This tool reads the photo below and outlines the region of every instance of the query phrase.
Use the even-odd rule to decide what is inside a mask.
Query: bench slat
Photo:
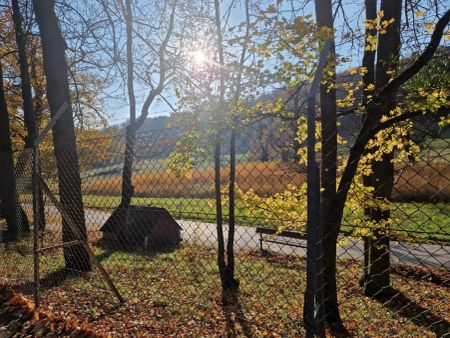
[[[279,232],[278,233],[276,229],[269,228],[257,227],[256,229],[256,233],[272,235],[283,237],[298,239],[306,239],[306,235],[299,232],[286,230],[284,231]]]
[[[276,243],[277,244],[289,246],[301,248],[307,249],[307,245],[305,244],[300,244],[285,242],[278,241],[272,240],[264,240],[264,242]]]

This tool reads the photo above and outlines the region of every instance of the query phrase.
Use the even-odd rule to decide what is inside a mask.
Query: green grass
[[[394,229],[400,237],[412,240],[450,241],[450,203],[420,203],[416,202],[412,203],[401,203],[399,202],[394,204],[395,208],[392,214],[394,221]],[[208,222],[215,222],[215,203],[213,199],[191,198],[166,198],[134,197],[132,203],[136,205],[161,207],[167,209],[175,218]],[[85,195],[83,198],[86,207],[102,209],[114,209],[120,204],[120,196],[109,196]],[[270,226],[270,221],[262,217],[248,217],[245,212],[244,206],[238,201],[236,204],[236,218],[238,224],[248,226]],[[352,219],[364,217],[362,211],[356,214],[350,214],[350,210],[346,209],[344,214],[343,231],[350,231],[354,228],[345,224],[350,224]],[[226,206],[223,211],[225,220],[228,218],[228,209]]]
[[[450,160],[450,138],[438,138],[426,141],[426,146],[423,146],[423,150],[419,153],[419,158],[424,159],[435,160],[449,162]]]

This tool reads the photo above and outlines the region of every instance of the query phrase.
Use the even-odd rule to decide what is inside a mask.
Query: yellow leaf
[[[132,301],[134,304],[138,304],[139,303],[139,299],[136,297],[132,299]]]
[[[34,319],[37,321],[39,321],[39,314],[40,313],[36,312],[34,314]]]
[[[425,13],[421,11],[417,11],[415,14],[416,17],[422,17],[426,14]]]
[[[277,8],[273,5],[269,5],[267,9],[267,12],[270,13],[275,13],[277,12]]]

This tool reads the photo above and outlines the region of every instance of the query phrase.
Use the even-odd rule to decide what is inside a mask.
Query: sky
[[[127,102],[122,102],[114,100],[109,102],[105,107],[106,115],[110,124],[118,124],[127,122],[129,114],[129,106]],[[149,117],[152,117],[164,115],[169,115],[172,111],[171,107],[166,102],[160,98],[151,106]],[[148,94],[149,88],[135,81],[135,90],[137,98],[137,107],[139,112],[146,95]],[[240,8],[236,8],[231,15],[230,21],[231,25],[239,23],[243,21],[243,10]],[[175,93],[169,87],[163,94],[165,98],[169,101],[171,105],[176,106],[177,100]],[[314,17],[315,13],[313,4],[311,2],[305,9],[304,14],[308,14]],[[349,12],[354,13],[358,12],[358,6],[354,4],[347,4],[346,8]],[[336,19],[336,26],[338,27],[342,22],[342,18],[338,15]]]
[[[363,8],[363,1],[359,0],[343,0],[343,7],[337,14],[335,18],[337,52],[342,55],[349,56],[350,58],[349,62],[339,66],[338,71],[341,71],[349,67],[356,67],[361,64],[362,50],[360,46],[340,42],[341,29],[345,27],[343,15],[345,15],[351,23],[353,29],[357,26],[363,28],[364,13]],[[104,107],[110,124],[119,124],[127,121],[129,114],[129,107],[127,102],[111,101]],[[173,111],[169,105],[159,98],[150,108],[150,112],[149,117],[168,115]],[[135,88],[137,99],[137,104],[138,114],[149,89],[135,81]],[[236,8],[231,15],[230,22],[235,23],[240,23],[243,19],[243,12],[241,8]],[[163,94],[172,106],[176,106],[177,100],[175,93],[171,89],[167,89]],[[302,14],[308,14],[315,18],[314,6],[311,1]],[[450,0],[444,0],[444,7],[448,4],[447,8],[450,7]],[[225,0],[224,5],[225,3],[230,0]],[[300,3],[304,1],[297,1]]]

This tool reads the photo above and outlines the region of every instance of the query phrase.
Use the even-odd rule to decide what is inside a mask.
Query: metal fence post
[[[33,275],[34,279],[33,286],[33,293],[35,308],[38,308],[40,304],[40,287],[39,256],[40,252],[39,243],[40,219],[39,204],[39,145],[40,143],[50,131],[53,126],[67,109],[69,106],[65,101],[55,115],[36,138],[33,143],[32,152],[32,188],[33,210]]]
[[[39,183],[38,179],[39,157],[39,152],[38,145],[35,145],[32,149],[32,187],[33,209],[33,261],[34,283],[33,294],[34,298],[35,308],[38,308],[40,304],[40,285],[39,278],[40,280],[39,265],[39,230],[40,226],[39,221],[40,221],[39,212]]]
[[[306,337],[312,337],[317,336],[321,337],[325,336],[324,326],[323,297],[322,266],[322,236],[320,216],[320,173],[316,158],[315,145],[316,147],[316,98],[323,72],[331,45],[330,41],[327,41],[324,46],[321,52],[317,69],[308,94],[307,115],[307,282],[305,295],[304,314],[304,320],[306,328]]]

